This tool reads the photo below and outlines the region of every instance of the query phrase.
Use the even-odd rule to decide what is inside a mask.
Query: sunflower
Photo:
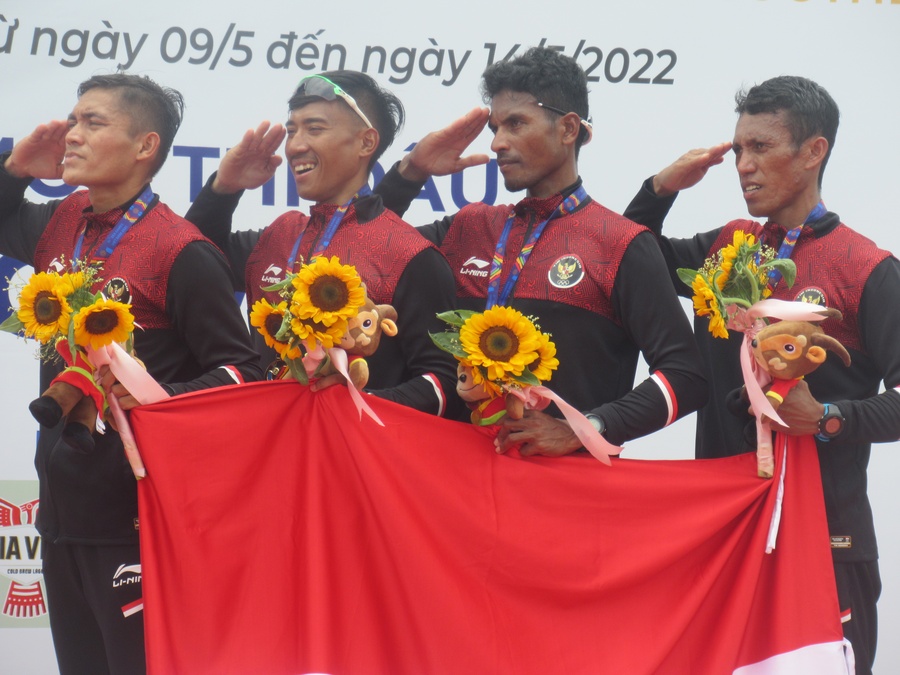
[[[59,284],[65,295],[69,297],[84,286],[86,280],[84,272],[80,271],[67,273],[60,276]]]
[[[274,306],[264,298],[254,303],[250,315],[250,324],[255,327],[264,338],[266,344],[277,352],[282,359],[296,359],[302,356],[299,346],[289,341],[281,340],[276,337],[282,328],[287,310],[287,302],[283,301]]]
[[[355,268],[350,265],[342,265],[337,257],[333,255],[330,259],[320,256],[313,259],[311,263],[302,267],[293,280],[294,293],[290,310],[293,317],[310,320],[329,327],[340,320],[346,321],[357,315],[358,309],[365,303],[365,289]]]
[[[549,335],[538,332],[539,341],[538,354],[538,358],[528,366],[537,379],[543,382],[551,379],[552,371],[556,370],[559,365],[559,361],[556,357],[556,348],[554,343],[550,341]]]
[[[75,344],[85,347],[89,346],[96,349],[115,342],[121,343],[126,341],[133,331],[134,325],[134,318],[130,310],[131,305],[104,298],[100,298],[92,304],[83,308],[75,315],[74,322]]]
[[[473,366],[484,366],[487,370],[486,377],[491,380],[502,380],[506,374],[521,375],[526,367],[540,356],[538,352],[540,345],[539,333],[528,319],[515,309],[502,306],[495,306],[480,314],[474,314],[460,327],[460,340]]]
[[[26,337],[33,337],[43,344],[47,344],[55,335],[67,333],[72,311],[67,299],[64,286],[60,284],[60,276],[54,273],[39,272],[33,275],[26,286],[22,290],[19,297],[20,308],[16,314],[24,327]]]
[[[694,310],[698,316],[704,316],[711,313],[711,306],[717,306],[715,295],[706,278],[702,274],[697,274],[694,279],[692,286],[694,292],[693,299]]]
[[[310,318],[301,318],[293,317],[290,322],[293,334],[306,345],[309,352],[315,350],[317,343],[321,344],[323,349],[328,349],[340,344],[341,339],[348,329],[348,321],[341,317],[336,317],[334,323],[327,325]]]

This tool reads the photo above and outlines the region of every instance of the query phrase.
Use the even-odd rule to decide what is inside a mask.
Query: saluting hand
[[[255,129],[248,130],[238,144],[227,151],[221,161],[212,186],[214,192],[221,194],[231,194],[243,189],[254,189],[266,183],[273,175],[284,159],[277,153],[286,135],[285,127],[280,124],[271,125],[268,121],[264,121]]]

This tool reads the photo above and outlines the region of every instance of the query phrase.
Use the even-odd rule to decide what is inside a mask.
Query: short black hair
[[[488,104],[496,95],[505,90],[528,93],[534,96],[538,101],[567,112],[575,112],[582,120],[589,120],[588,90],[586,73],[575,60],[554,49],[533,46],[520,56],[492,64],[483,72],[481,87],[483,99]],[[583,126],[576,142],[576,153],[588,137],[588,131]],[[556,115],[548,110],[547,115]]]
[[[183,118],[184,102],[182,95],[176,90],[159,85],[148,77],[124,73],[96,75],[81,83],[78,88],[77,94],[79,98],[86,92],[95,88],[116,90],[119,95],[120,102],[126,109],[132,120],[131,132],[135,134],[151,131],[159,135],[160,145],[152,171],[151,176],[155,175],[164,164]]]
[[[747,91],[741,90],[735,96],[736,105],[735,113],[754,115],[764,113],[776,113],[784,111],[786,115],[786,125],[791,135],[794,145],[798,147],[809,138],[816,136],[823,136],[828,141],[828,149],[819,170],[818,183],[821,189],[824,170],[834,145],[838,128],[840,115],[837,104],[826,90],[814,81],[798,76],[779,76],[754,86]]]
[[[379,135],[379,144],[369,163],[370,169],[395,139],[405,120],[405,113],[403,105],[397,96],[382,87],[370,76],[361,72],[348,70],[322,72],[321,75],[340,87],[353,98],[377,131]],[[299,94],[295,91],[288,103],[290,111],[299,109],[310,103],[320,99],[314,96]]]

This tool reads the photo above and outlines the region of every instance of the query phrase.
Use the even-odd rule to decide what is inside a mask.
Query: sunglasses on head
[[[539,101],[536,101],[536,105],[540,107],[560,115],[563,116],[569,114],[560,109],[543,103]],[[590,118],[586,120],[579,116],[580,122],[587,130],[589,134],[592,133],[593,127]]]
[[[360,108],[353,97],[342,89],[341,87],[322,75],[311,75],[302,79],[299,83],[296,92],[299,95],[307,95],[321,98],[327,101],[333,101],[339,98],[345,101],[363,121],[369,129],[374,128],[367,117]]]

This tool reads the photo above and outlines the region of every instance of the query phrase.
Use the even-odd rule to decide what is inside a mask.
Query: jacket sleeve
[[[32,265],[38,240],[61,200],[56,200],[38,204],[32,203],[25,199],[24,195],[33,178],[17,178],[6,172],[4,166],[9,153],[2,153],[0,157],[0,252]]]
[[[260,237],[261,230],[251,230],[233,231],[233,216],[243,194],[243,190],[233,194],[216,194],[211,187],[216,175],[215,172],[204,186],[185,215],[185,219],[192,223],[208,238],[225,253],[230,266],[232,286],[237,291],[245,291],[244,272],[248,258]]]
[[[700,357],[688,319],[666,277],[663,257],[651,232],[643,232],[633,239],[623,257],[615,282],[613,302],[624,328],[638,347],[649,367],[650,376],[622,398],[593,410],[606,422],[606,436],[612,443],[621,443],[653,432],[702,407],[708,399],[707,383],[700,366]]]
[[[176,259],[169,276],[166,307],[175,328],[199,365],[202,375],[188,382],[164,383],[171,393],[178,394],[214,387],[258,380],[262,377],[257,355],[251,346],[249,334],[230,287],[228,269],[222,254],[207,242],[197,241],[186,246]]]
[[[442,332],[447,327],[435,314],[456,308],[455,283],[447,261],[440,252],[433,248],[427,248],[412,258],[400,278],[392,302],[398,313],[398,341],[409,379],[394,387],[369,391],[375,395],[426,412],[456,419],[464,406],[456,394],[456,359],[436,346],[428,334]]]
[[[900,342],[897,338],[897,330],[900,325],[900,262],[890,256],[877,265],[864,286],[858,316],[859,328],[865,351],[873,359],[886,391],[862,400],[846,400],[828,401],[836,404],[845,418],[845,428],[835,441],[864,443],[879,442],[891,442],[900,439]]]
[[[373,191],[380,196],[385,207],[402,217],[422,188],[423,183],[406,180],[399,172],[399,161],[391,167]],[[436,245],[440,247],[452,223],[453,216],[447,216],[430,224],[415,226],[420,234]]]
[[[639,191],[629,204],[623,215],[627,218],[650,229],[656,236],[665,261],[670,280],[678,295],[689,298],[693,292],[677,277],[677,268],[697,269],[702,266],[722,228],[700,233],[690,238],[671,238],[663,236],[662,231],[664,221],[676,199],[678,192],[668,197],[658,197],[653,190],[651,177],[644,181]]]

